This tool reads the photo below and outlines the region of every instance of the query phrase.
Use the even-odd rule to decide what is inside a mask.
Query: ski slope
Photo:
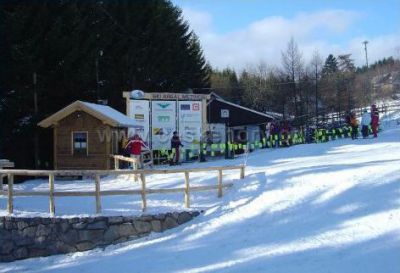
[[[249,155],[247,161],[246,178],[239,181],[237,172],[228,172],[223,181],[231,180],[236,184],[219,199],[214,191],[191,194],[192,209],[205,209],[205,213],[183,226],[139,240],[85,252],[19,261],[0,265],[0,272],[177,272],[183,273],[218,272],[305,272],[373,272],[400,273],[400,127],[397,123],[400,118],[400,113],[391,113],[383,123],[386,128],[377,139],[339,140],[321,144],[300,145],[288,148],[260,150]],[[94,212],[94,200],[90,198],[57,198],[57,215],[86,215]],[[140,197],[124,196],[102,200],[105,214],[140,214]],[[149,213],[183,209],[183,194],[149,195]],[[16,198],[16,215],[47,215],[48,203],[47,198]],[[183,185],[183,177],[162,175],[149,177],[149,186],[154,187]],[[132,187],[132,181],[126,177],[104,179],[101,186],[106,189]],[[87,181],[71,182],[59,181],[55,186],[67,190],[76,187],[82,189],[93,189],[93,182]],[[216,183],[216,173],[201,173],[192,177],[195,185]],[[28,189],[39,190],[47,187],[47,181],[37,180],[15,186],[17,189]],[[244,157],[231,161],[210,161],[203,166],[243,163]],[[6,199],[0,200],[0,213],[5,214]]]

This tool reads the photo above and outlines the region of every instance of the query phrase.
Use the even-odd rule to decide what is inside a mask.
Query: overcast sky
[[[250,64],[257,64],[262,60],[268,64],[280,66],[281,60],[281,51],[285,49],[288,41],[293,36],[304,56],[304,60],[308,63],[313,51],[318,50],[324,60],[330,52],[335,55],[351,53],[357,65],[365,65],[365,54],[362,42],[368,39],[368,57],[370,63],[384,57],[394,56],[400,59],[400,0],[362,1],[311,1],[299,0],[295,1],[283,0],[275,1],[249,0],[173,0],[173,3],[182,9],[184,17],[198,36],[207,59],[214,67],[223,68],[228,66],[240,70]]]

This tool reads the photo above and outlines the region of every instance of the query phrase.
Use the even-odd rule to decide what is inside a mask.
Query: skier
[[[142,155],[141,157],[142,147],[149,149],[148,148],[138,134],[135,134],[131,140],[127,143],[126,148],[130,150],[130,154],[131,158],[133,158],[137,159],[138,165],[137,163],[138,168],[142,168]]]
[[[371,125],[374,137],[375,139],[377,136],[378,129],[379,123],[379,112],[376,106],[377,105],[371,105]]]
[[[365,109],[363,114],[362,117],[361,121],[362,129],[362,134],[363,138],[367,138],[369,134],[368,131],[369,128],[368,128],[371,123],[371,114]]]
[[[177,165],[179,164],[180,152],[179,150],[181,146],[182,148],[183,146],[181,142],[177,132],[175,131],[173,132],[173,136],[171,139],[171,149],[174,150],[175,150],[175,155],[171,163],[171,165]]]
[[[357,139],[358,127],[358,121],[354,112],[352,114],[351,112],[350,123],[352,129],[351,134],[352,140]]]

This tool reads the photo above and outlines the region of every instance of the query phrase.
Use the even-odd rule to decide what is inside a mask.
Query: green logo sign
[[[170,121],[170,117],[168,116],[158,116],[158,121],[161,122],[169,122]]]
[[[163,109],[167,108],[170,104],[171,103],[158,103],[158,106],[162,108]]]

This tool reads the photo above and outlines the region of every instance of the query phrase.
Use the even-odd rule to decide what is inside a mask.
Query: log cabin
[[[108,106],[80,101],[76,101],[38,123],[40,127],[53,129],[53,146],[54,168],[59,170],[66,169],[91,169],[108,170],[113,167],[111,155],[119,153],[121,139],[126,136],[128,128],[133,126],[134,120]]]

